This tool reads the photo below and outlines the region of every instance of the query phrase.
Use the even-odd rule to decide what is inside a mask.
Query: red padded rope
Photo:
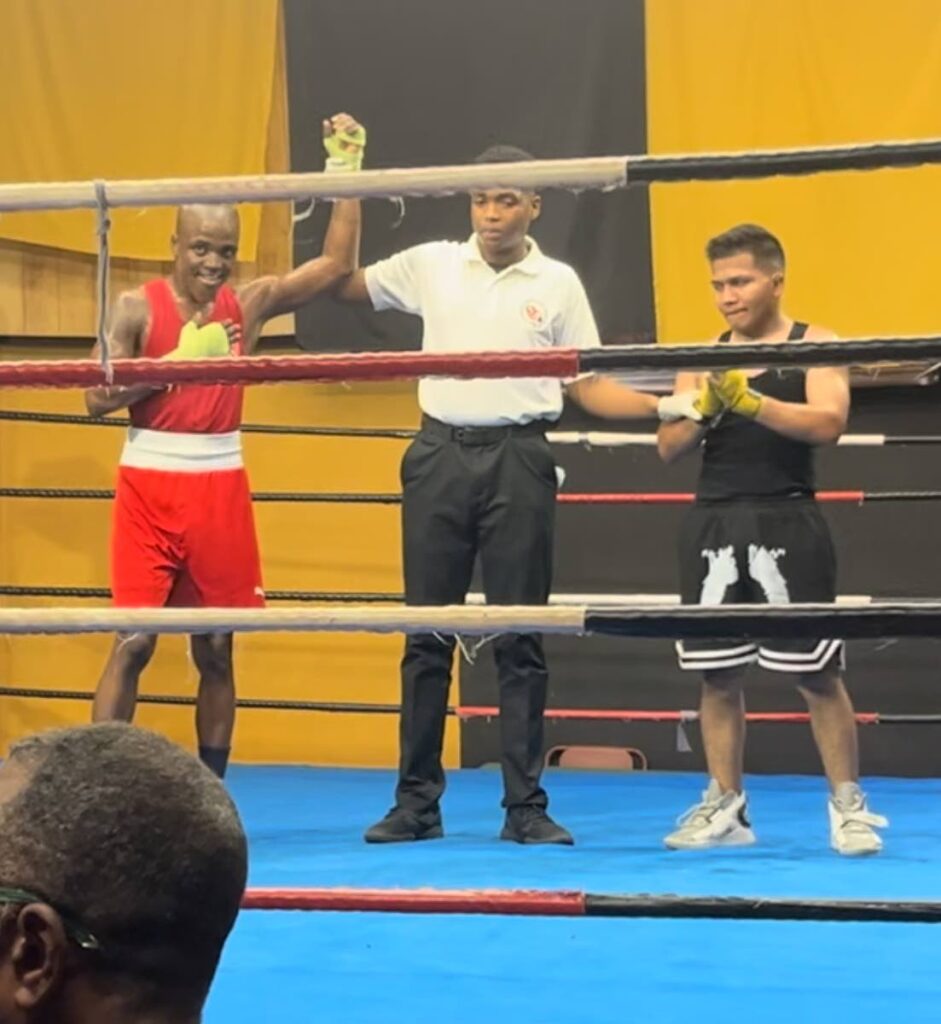
[[[567,378],[578,375],[579,352],[574,349],[552,349],[547,351],[468,353],[392,353],[332,354],[223,358],[183,361],[140,359],[119,359],[112,362],[113,384],[236,383],[248,384],[281,381],[370,381],[435,376],[474,378],[536,377]],[[101,386],[106,383],[100,363],[92,360],[37,360],[0,362],[0,386],[69,388]]]

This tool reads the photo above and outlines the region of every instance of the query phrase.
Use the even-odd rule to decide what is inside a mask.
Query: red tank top
[[[218,384],[200,385],[187,384],[174,386],[133,404],[129,409],[132,425],[139,428],[180,433],[227,433],[239,429],[242,417],[243,386]],[[140,356],[148,358],[160,358],[177,347],[179,336],[184,324],[180,316],[168,280],[161,278],[143,285],[150,311],[150,326]],[[244,328],[242,311],[235,292],[224,284],[218,291],[209,321],[232,320]],[[242,343],[232,346],[232,355],[242,355],[242,347]]]

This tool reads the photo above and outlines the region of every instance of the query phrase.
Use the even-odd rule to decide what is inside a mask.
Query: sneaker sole
[[[882,852],[882,846],[875,847],[867,849],[846,849],[838,847],[836,844],[831,843],[831,848],[840,855],[847,857],[860,857],[873,856]]]
[[[574,839],[570,837],[564,839],[548,840],[543,840],[521,837],[514,833],[503,829],[499,837],[501,841],[512,841],[522,845],[559,845],[574,846]]]
[[[364,837],[364,841],[369,844],[384,844],[410,842],[443,838],[444,834],[442,826],[435,826],[418,834],[394,836],[371,836],[367,833]]]
[[[671,850],[695,850],[712,849],[726,847],[742,847],[754,845],[757,841],[754,834],[700,843],[671,842],[668,838],[664,840],[664,845]]]

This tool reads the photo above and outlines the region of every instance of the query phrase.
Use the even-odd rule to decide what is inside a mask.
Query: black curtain
[[[378,168],[465,163],[495,141],[516,144],[542,158],[632,154],[646,151],[643,0],[483,0],[471,5],[432,0],[285,0],[292,169],[296,171],[319,170],[324,165],[319,126],[323,117],[345,110],[368,126],[367,165]],[[633,188],[606,194],[550,191],[533,232],[546,253],[571,263],[582,276],[605,340],[649,339],[654,333],[649,217],[646,189]],[[298,343],[319,350],[365,350],[417,347],[421,327],[416,318],[342,307],[326,300],[312,304],[297,316]],[[420,242],[470,234],[466,197],[407,200],[403,222],[397,225],[401,211],[385,200],[364,204],[363,265]],[[299,263],[319,253],[328,211],[325,204],[296,226],[295,261]]]

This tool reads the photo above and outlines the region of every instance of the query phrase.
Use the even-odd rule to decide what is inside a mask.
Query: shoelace
[[[839,810],[842,818],[840,828],[846,832],[859,833],[867,831],[873,827],[883,828],[888,826],[888,819],[883,816],[869,812],[865,807],[847,811]]]
[[[705,801],[691,807],[676,819],[677,826],[682,827],[704,825],[708,824],[716,813],[721,809],[722,799],[711,801]]]

